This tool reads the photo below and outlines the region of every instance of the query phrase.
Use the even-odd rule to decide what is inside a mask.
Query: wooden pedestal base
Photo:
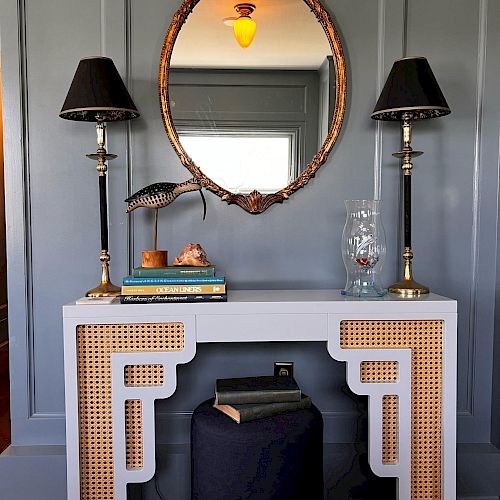
[[[166,250],[143,250],[141,256],[142,254],[142,267],[151,268],[158,268],[167,267],[168,253]]]

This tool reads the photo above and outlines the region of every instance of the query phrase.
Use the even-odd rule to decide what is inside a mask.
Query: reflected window
[[[298,131],[294,130],[283,131],[245,130],[218,130],[213,133],[205,130],[185,130],[179,133],[179,139],[184,149],[189,152],[191,159],[198,165],[203,165],[203,172],[216,183],[233,193],[242,194],[248,194],[256,189],[262,193],[273,193],[286,187],[297,175],[297,139]]]

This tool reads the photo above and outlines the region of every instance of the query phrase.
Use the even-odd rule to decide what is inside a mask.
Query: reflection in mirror
[[[172,141],[183,162],[195,175],[199,173],[209,181],[208,187],[231,203],[241,196],[282,193],[271,202],[280,201],[306,183],[324,161],[338,134],[344,110],[345,84],[344,62],[340,42],[328,15],[316,1],[300,0],[257,0],[251,16],[257,26],[255,37],[247,48],[242,48],[235,39],[231,23],[238,16],[232,2],[217,0],[186,0],[179,12],[186,18],[181,26],[176,26],[175,18],[165,42],[162,64],[166,74],[160,73],[160,88],[165,125]],[[263,211],[268,206],[262,207],[248,210],[255,213]]]

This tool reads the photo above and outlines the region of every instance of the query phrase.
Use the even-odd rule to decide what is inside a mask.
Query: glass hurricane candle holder
[[[342,237],[342,255],[347,274],[347,280],[345,288],[340,292],[344,295],[359,297],[379,297],[385,295],[388,291],[381,286],[380,274],[386,251],[385,234],[380,215],[380,200],[347,200],[345,203],[347,212],[346,221]]]

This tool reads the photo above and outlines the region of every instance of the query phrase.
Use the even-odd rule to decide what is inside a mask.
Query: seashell
[[[174,266],[189,266],[204,267],[212,265],[207,259],[206,253],[199,243],[191,243],[186,246],[174,260],[173,263]]]

